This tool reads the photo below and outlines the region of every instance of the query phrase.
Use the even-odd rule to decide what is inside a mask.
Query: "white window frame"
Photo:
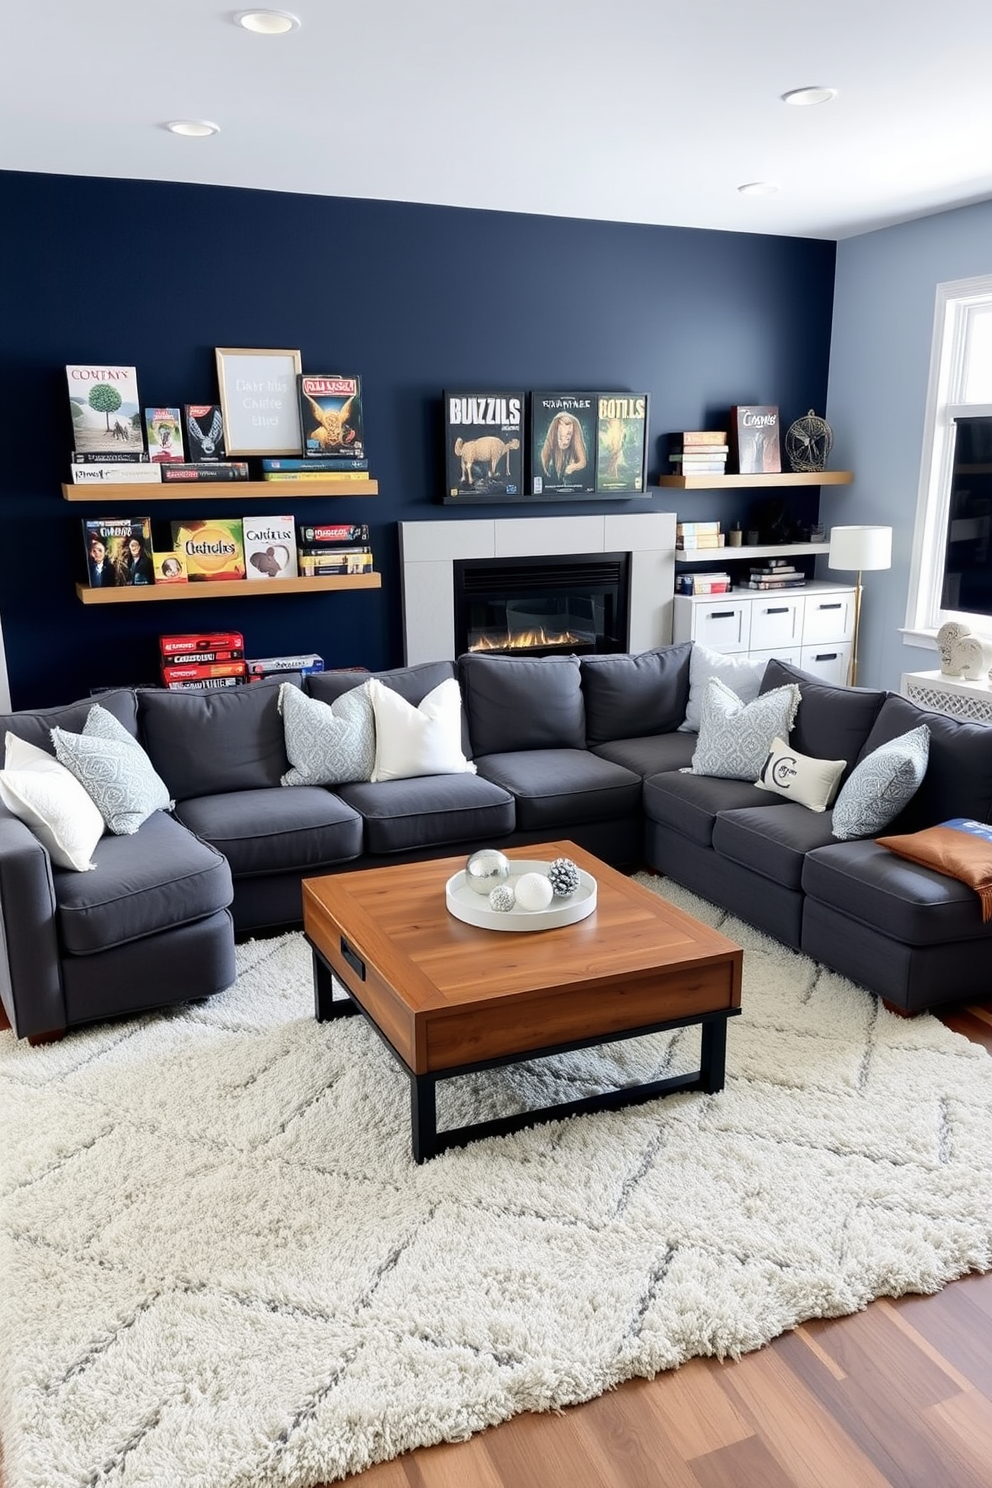
[[[992,303],[992,274],[938,284],[937,289],[919,485],[904,635],[906,645],[933,646],[938,628],[948,619],[966,622],[974,633],[992,638],[992,616],[945,609],[940,606],[946,551],[945,537],[949,510],[956,418],[963,416],[992,416],[992,403],[964,403],[965,354],[971,317],[976,310],[988,310]]]

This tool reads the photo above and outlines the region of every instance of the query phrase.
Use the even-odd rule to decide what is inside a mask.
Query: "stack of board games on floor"
[[[160,671],[163,685],[172,690],[207,690],[243,685],[247,680],[243,635],[236,631],[160,635]]]
[[[252,683],[290,672],[296,672],[306,675],[324,671],[324,660],[319,654],[310,652],[246,660],[247,682]]]
[[[804,572],[788,562],[787,558],[768,558],[760,565],[750,566],[750,576],[746,586],[754,589],[765,590],[802,587],[806,582],[806,576]]]
[[[728,431],[695,430],[669,433],[669,462],[672,474],[688,476],[695,474],[725,474],[729,450]]]
[[[369,529],[367,524],[301,523],[298,527],[298,566],[300,576],[309,577],[370,572],[373,568],[373,553],[369,541]]]

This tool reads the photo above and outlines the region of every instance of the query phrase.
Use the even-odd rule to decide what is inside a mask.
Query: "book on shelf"
[[[675,475],[712,474],[722,474],[726,472],[726,457],[695,459],[691,460],[676,456],[670,456],[671,473]]]
[[[674,452],[680,450],[695,450],[708,447],[720,447],[726,450],[728,441],[728,432],[724,430],[688,430],[669,433],[669,448]]]
[[[86,464],[119,464],[134,465],[148,462],[149,457],[146,451],[130,450],[126,451],[118,449],[110,451],[89,451],[73,450],[71,457],[72,463],[81,465]]]
[[[301,419],[303,457],[347,456],[358,459],[365,459],[361,381],[357,374],[302,374],[297,375],[297,388]]]
[[[163,685],[171,690],[198,690],[203,691],[229,687],[246,685],[248,679],[245,674],[234,676],[218,677],[184,681],[180,680],[163,683]]]
[[[108,463],[89,462],[81,464],[73,462],[70,466],[71,483],[79,485],[142,484],[158,484],[161,480],[161,465],[129,461]]]
[[[245,562],[241,519],[219,518],[198,520],[190,519],[171,523],[172,549],[185,559],[190,583],[243,581],[245,577]]]
[[[161,664],[161,676],[163,683],[198,681],[221,678],[243,678],[246,674],[246,665],[244,659],[223,662],[182,664],[170,662]]]
[[[145,433],[149,459],[154,463],[184,462],[185,458],[182,430],[182,417],[179,408],[146,408],[144,412],[145,420]]]
[[[73,435],[73,449],[82,453],[134,451],[136,455],[145,452],[135,367],[82,364],[65,364]]]
[[[167,633],[159,636],[159,645],[160,655],[164,658],[176,658],[190,652],[208,650],[237,650],[243,654],[244,638],[242,633],[230,631],[215,631],[217,632]]]
[[[280,481],[303,483],[354,482],[367,482],[369,478],[367,471],[342,470],[332,471],[309,471],[263,472],[262,480],[271,482]]]
[[[680,452],[670,453],[668,457],[670,463],[686,467],[717,465],[725,461],[729,450],[725,447],[714,447],[708,448],[701,448],[698,453]]]
[[[186,432],[190,463],[224,461],[225,455],[223,413],[219,404],[207,405],[184,405]]]
[[[679,574],[676,579],[676,594],[685,595],[713,594],[731,592],[732,582],[730,575],[725,573],[708,573],[704,574]]]
[[[150,518],[115,517],[84,519],[82,525],[88,586],[92,588],[142,586],[154,583]]]
[[[368,476],[368,458],[356,458],[348,456],[309,456],[307,457],[262,457],[261,464],[263,475],[276,475],[284,479],[287,474],[307,472],[313,475],[337,473],[351,473],[360,479]]]
[[[298,557],[298,567],[300,576],[305,577],[327,576],[371,572],[373,568],[373,555],[370,548],[343,548],[334,550],[328,549],[320,551],[300,551]]]
[[[323,659],[318,653],[300,653],[272,657],[248,659],[245,663],[249,680],[260,680],[265,677],[293,671],[308,675],[325,670]]]
[[[803,572],[792,565],[777,565],[779,566],[750,567],[750,578],[792,577]]]
[[[445,499],[449,501],[468,498],[479,500],[489,497],[518,496],[523,493],[523,462],[525,393],[518,391],[448,391],[444,392],[445,424]]]
[[[298,540],[302,548],[320,549],[325,546],[346,544],[353,545],[367,544],[369,540],[369,528],[367,524],[331,524],[300,523],[298,527]]]
[[[278,516],[243,516],[242,521],[246,574],[249,580],[297,577],[297,548],[295,522],[292,515]]]
[[[719,534],[722,526],[718,520],[701,520],[684,522],[678,521],[676,525],[676,536],[684,536],[715,534]]]
[[[205,483],[248,479],[249,469],[247,461],[216,461],[166,463],[159,466],[162,482],[167,483]]]
[[[734,405],[731,410],[731,449],[736,469],[741,474],[780,473],[781,468],[779,409],[775,405]]]
[[[686,550],[721,548],[725,546],[725,533],[721,533],[680,536],[676,536],[676,548]]]
[[[597,396],[596,469],[595,489],[598,493],[639,492],[644,490],[649,398],[647,394],[602,393]]]
[[[807,582],[805,576],[800,574],[795,576],[771,579],[749,579],[746,583],[746,587],[763,590],[771,590],[804,587]]]
[[[533,495],[581,496],[595,494],[597,397],[593,392],[565,392],[531,393],[531,491]]]

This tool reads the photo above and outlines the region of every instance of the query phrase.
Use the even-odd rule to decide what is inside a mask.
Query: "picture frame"
[[[223,418],[227,457],[301,455],[302,435],[296,379],[302,371],[300,350],[217,347],[215,351],[220,402]]]

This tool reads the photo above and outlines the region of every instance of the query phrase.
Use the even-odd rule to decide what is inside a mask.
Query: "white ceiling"
[[[251,35],[233,23],[234,14],[193,0],[129,0],[105,7],[82,0],[14,0],[4,5],[0,46],[0,169],[190,182],[646,223],[836,239],[992,196],[992,0],[820,0],[438,0],[285,0],[303,25],[282,38]],[[780,95],[807,84],[835,87],[837,99],[818,108],[787,107]],[[176,138],[160,126],[175,118],[208,118],[222,127],[208,139]],[[742,197],[737,185],[759,179],[780,184],[774,196]]]

